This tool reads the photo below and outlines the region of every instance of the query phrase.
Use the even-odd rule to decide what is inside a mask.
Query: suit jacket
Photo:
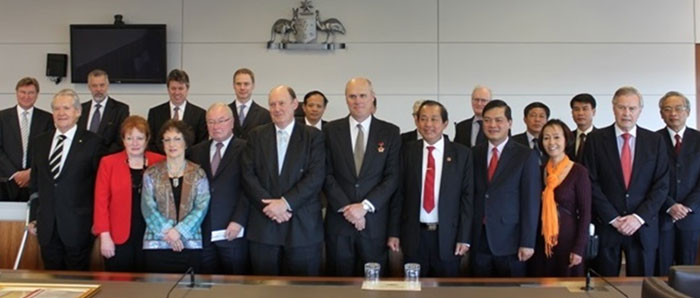
[[[542,188],[541,175],[536,152],[512,140],[508,140],[500,154],[497,166],[492,181],[488,182],[488,163],[487,158],[488,142],[480,144],[473,148],[474,156],[475,195],[474,204],[474,219],[472,227],[472,242],[479,241],[484,220],[489,247],[494,255],[501,256],[516,254],[520,247],[534,248],[536,239]],[[471,247],[479,247],[474,242]]]
[[[54,179],[49,168],[49,157],[54,131],[50,131],[40,135],[35,139],[36,148],[33,152],[33,159],[31,175],[32,192],[38,192],[37,212],[36,216],[39,245],[47,245],[51,239],[55,224],[61,241],[67,246],[79,247],[87,245],[92,240],[91,229],[93,222],[94,190],[94,183],[99,160],[103,151],[102,147],[103,141],[99,136],[83,129],[77,128],[67,156],[58,179]]]
[[[149,150],[160,153],[163,153],[163,147],[159,136],[158,135],[163,124],[171,119],[170,108],[169,102],[165,102],[165,103],[152,108],[148,111],[148,121],[152,136],[149,142]],[[181,120],[190,125],[194,134],[194,141],[192,145],[197,144],[208,139],[208,134],[206,122],[206,111],[188,101],[185,110],[184,115],[181,116]]]
[[[418,140],[418,134],[417,129],[414,129],[414,130],[407,132],[403,133],[400,135],[402,146],[413,142]]]
[[[322,133],[317,129],[303,125],[295,124],[289,139],[281,174],[278,173],[276,130],[274,123],[268,123],[253,129],[250,133],[243,161],[243,187],[250,201],[250,212],[247,229],[247,238],[251,241],[272,245],[294,246],[306,246],[323,241],[323,230],[320,194],[325,172],[325,156]],[[269,219],[262,211],[266,205],[260,200],[285,197],[293,215],[290,220],[280,224]]]
[[[593,132],[588,136],[584,149],[584,165],[588,168],[592,184],[593,212],[593,222],[598,226],[596,230],[601,237],[619,239],[623,237],[608,223],[617,217],[635,213],[646,222],[638,231],[644,250],[651,250],[656,249],[658,242],[658,213],[668,194],[668,153],[660,135],[637,126],[637,135],[635,139],[635,148],[633,165],[629,189],[625,188],[614,125]],[[620,242],[610,241],[601,241],[601,246],[607,247],[616,245]]]
[[[660,210],[660,226],[662,230],[669,230],[673,225],[672,218],[666,212],[674,203],[680,203],[694,211],[689,214],[683,219],[676,222],[675,226],[682,230],[696,230],[700,229],[700,192],[700,131],[687,127],[682,137],[681,150],[678,156],[671,141],[672,137],[666,127],[656,132],[662,136],[668,152],[670,182],[668,195],[665,200]]]
[[[104,147],[107,153],[114,153],[123,149],[123,143],[120,132],[122,123],[129,115],[129,106],[111,97],[110,96],[103,110],[99,127],[96,133],[104,139]],[[82,104],[82,112],[78,122],[78,126],[83,129],[88,130],[89,126],[88,120],[92,106],[92,100],[91,100]]]
[[[243,125],[239,125],[238,111],[236,107],[235,101],[230,104],[229,105],[233,113],[235,122],[234,129],[234,135],[239,138],[244,139],[248,139],[248,135],[250,131],[256,127],[264,124],[271,123],[271,118],[268,110],[260,106],[256,103],[250,99],[250,106],[246,115]]]
[[[512,136],[511,139],[513,141],[523,145],[527,147],[536,152],[540,160],[539,164],[541,165],[545,165],[548,160],[548,157],[545,151],[541,148],[540,147],[539,151],[532,149],[531,145],[526,132],[523,132],[523,133]]]
[[[128,162],[128,157],[126,151],[122,151],[103,157],[100,161],[95,184],[95,190],[94,194],[95,200],[93,222],[94,223],[93,232],[96,236],[104,232],[109,232],[115,244],[123,244],[130,238],[132,211],[132,185],[131,172]],[[165,156],[150,152],[145,152],[147,164],[151,165],[159,162],[165,159]]]
[[[472,129],[472,125],[475,117],[472,117],[455,124],[455,135],[454,142],[462,144],[468,147],[473,147],[477,144],[486,142],[486,139],[483,133],[483,126],[482,128],[477,136],[476,144],[471,144]]]
[[[473,211],[473,168],[471,151],[461,144],[453,143],[444,138],[444,149],[441,178],[439,186],[440,192],[437,204],[438,220],[438,246],[440,258],[444,261],[451,261],[461,258],[454,255],[455,243],[471,243],[470,239]],[[397,196],[400,218],[393,217],[398,212],[392,211],[390,236],[396,237],[400,235],[402,249],[406,255],[415,256],[419,255],[420,239],[420,222],[421,198],[424,183],[422,170],[424,141],[415,141],[401,148],[401,178],[397,192]]]
[[[398,185],[400,168],[399,157],[401,145],[400,141],[399,128],[392,124],[372,117],[364,157],[359,176],[356,175],[348,116],[329,122],[323,132],[325,136],[326,146],[326,160],[327,174],[324,187],[324,191],[328,199],[328,211],[326,215],[326,232],[332,235],[351,235],[357,231],[353,225],[345,219],[343,215],[337,211],[350,204],[361,202],[366,199],[375,207],[375,211],[367,213],[365,217],[366,221],[365,229],[360,232],[370,238],[386,240],[389,214],[389,203]]]
[[[576,129],[575,128],[572,132],[574,141],[568,146],[566,147],[565,152],[567,155],[571,160],[579,163],[583,163],[583,157],[584,153],[583,152],[581,156],[576,156],[576,139],[578,138]],[[598,129],[594,127],[593,128],[591,132],[592,132]],[[585,150],[585,144],[584,142],[584,146],[583,150]],[[588,135],[585,139],[587,140]]]
[[[191,150],[191,160],[199,164],[205,172],[209,181],[210,195],[211,197],[208,212],[202,223],[202,233],[203,245],[208,245],[211,241],[211,231],[225,229],[232,220],[245,228],[247,224],[249,211],[249,202],[243,190],[242,183],[242,172],[241,168],[243,155],[244,150],[246,146],[246,141],[234,136],[229,143],[225,150],[216,173],[212,173],[211,162],[212,157],[210,151],[212,140],[206,141],[196,145]]]
[[[32,162],[32,153],[36,146],[34,141],[38,135],[53,129],[53,122],[51,114],[36,107],[34,107],[31,121],[28,146],[26,167],[22,166],[23,152],[20,127],[20,120],[17,114],[17,109],[15,105],[14,107],[0,111],[0,177],[9,178],[16,172],[27,168],[31,168]],[[10,200],[14,200],[19,189],[16,183],[9,181],[7,183]]]

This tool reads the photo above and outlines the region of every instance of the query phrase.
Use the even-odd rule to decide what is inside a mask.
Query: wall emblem
[[[303,0],[300,7],[292,9],[292,19],[278,19],[273,25],[271,29],[271,37],[267,44],[268,49],[312,50],[323,50],[346,49],[345,43],[336,43],[336,34],[344,35],[346,31],[342,23],[336,18],[321,19],[319,10],[315,10],[310,0]],[[325,39],[322,43],[318,42],[319,38],[319,33],[325,34]]]

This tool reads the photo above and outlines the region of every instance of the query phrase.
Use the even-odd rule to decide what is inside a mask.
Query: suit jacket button
[[[359,184],[355,184],[354,186],[355,188],[359,188]]]
[[[677,182],[679,185],[681,183],[681,179],[678,179]]]
[[[489,194],[485,194],[485,198],[489,199],[487,198],[489,198]]]
[[[625,198],[629,198],[629,194],[627,194],[629,193],[625,194]]]

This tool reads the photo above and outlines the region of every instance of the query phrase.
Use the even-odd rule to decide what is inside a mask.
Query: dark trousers
[[[327,235],[326,240],[327,268],[327,273],[332,276],[364,276],[364,264],[368,262],[375,262],[381,265],[381,276],[388,276],[389,271],[387,259],[387,252],[386,239],[374,239],[365,236],[358,232],[351,235],[345,235],[341,236],[335,235]]]
[[[405,255],[404,260],[405,263],[417,263],[421,265],[420,277],[457,277],[459,274],[460,258],[456,257],[448,261],[444,261],[440,258],[439,247],[438,230],[430,231],[421,227],[419,234],[420,240],[417,255],[413,256],[409,255]]]
[[[115,245],[115,254],[113,257],[104,259],[105,270],[112,272],[143,272],[145,260],[143,248],[143,237],[137,237],[131,237],[124,243],[119,245]]]
[[[239,238],[231,241],[218,241],[207,244],[203,249],[201,255],[201,268],[203,274],[221,274],[244,275],[249,273],[248,250],[248,241],[244,238]]]
[[[482,223],[481,234],[475,248],[473,248],[470,254],[471,258],[470,264],[472,269],[471,272],[474,277],[525,277],[527,272],[526,262],[520,262],[516,254],[497,256],[493,254],[489,246],[485,227]]]
[[[290,276],[316,276],[320,275],[321,259],[322,258],[321,251],[322,245],[319,243],[306,246],[294,247],[288,247],[277,245],[272,245],[249,241],[251,267],[253,275],[264,275],[277,276],[281,275]]]
[[[688,231],[680,230],[674,226],[671,230],[661,230],[659,236],[659,246],[657,260],[657,266],[655,275],[664,276],[668,275],[670,266],[675,265],[695,265],[700,237],[700,230]]]
[[[41,254],[45,270],[60,270],[83,271],[88,271],[90,268],[90,257],[94,240],[93,242],[91,236],[89,242],[74,247],[65,245],[61,239],[55,224],[54,225],[54,229],[48,244],[40,246]]]
[[[169,249],[160,249],[152,250],[144,250],[145,262],[145,271],[152,273],[183,273],[191,267],[193,268],[195,273],[199,273],[201,269],[200,267],[201,249],[185,249],[180,252],[176,252]]]
[[[14,181],[9,181],[5,182],[0,182],[0,201],[7,201],[24,202],[28,201],[30,194],[30,190],[28,187],[20,188],[17,185]]]
[[[601,246],[597,257],[595,261],[595,267],[602,276],[619,276],[621,265],[621,254],[624,250],[626,261],[626,276],[651,276],[654,270],[656,250],[644,250],[640,241],[638,232],[631,236],[624,236],[616,231],[612,231],[613,227],[605,227],[602,229],[610,229],[599,234]],[[600,230],[600,226],[596,227]]]

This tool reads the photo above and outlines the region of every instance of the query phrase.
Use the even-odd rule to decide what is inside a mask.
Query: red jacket
[[[132,201],[132,190],[130,169],[127,160],[127,155],[126,151],[123,151],[103,157],[100,162],[95,185],[95,196],[93,232],[96,236],[103,232],[110,232],[112,239],[115,244],[123,244],[129,237],[131,221]],[[147,151],[145,154],[148,165],[152,165],[165,159],[165,156]]]

